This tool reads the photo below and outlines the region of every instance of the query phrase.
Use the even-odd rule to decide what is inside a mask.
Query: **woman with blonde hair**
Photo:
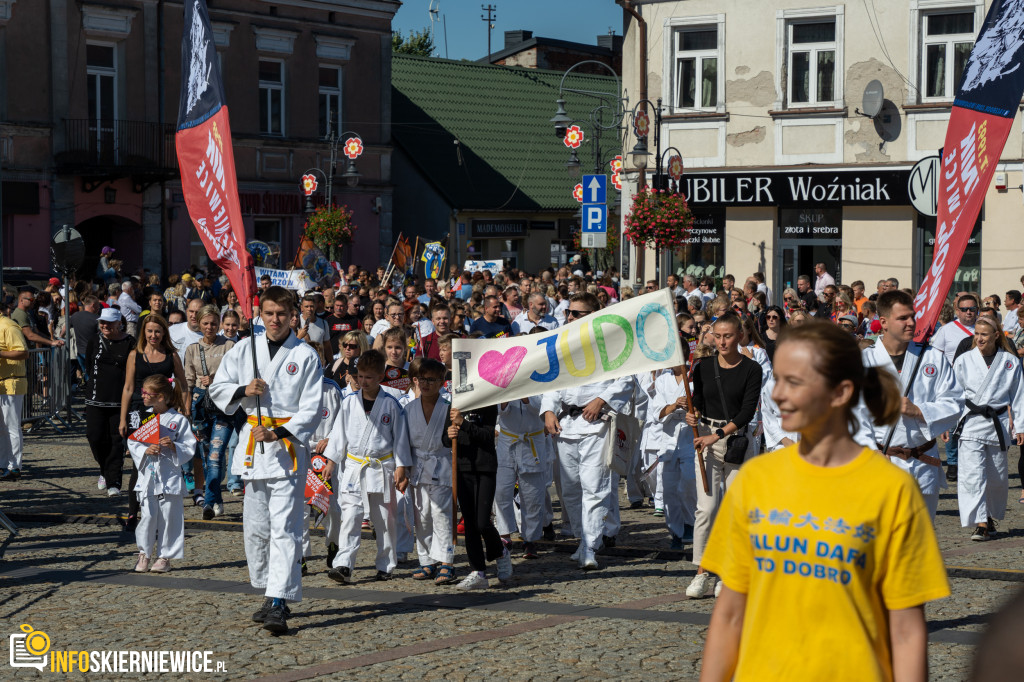
[[[357,330],[352,330],[343,335],[339,342],[339,356],[325,373],[327,378],[331,379],[344,389],[359,390],[355,380],[358,357],[370,348],[369,338],[364,332]]]
[[[988,540],[996,531],[996,520],[1003,520],[1008,494],[1008,473],[1007,450],[1012,445],[1024,445],[1024,383],[1020,361],[1006,336],[998,319],[980,315],[976,322],[970,350],[954,358],[953,370],[959,385],[963,388],[966,404],[960,421],[954,433],[959,435],[957,498],[962,527],[973,527],[972,541]]]
[[[775,356],[773,400],[778,406],[784,431],[800,433],[800,442],[750,460],[739,472],[724,498],[702,561],[725,584],[713,611],[704,650],[701,680],[822,680],[838,677],[869,681],[927,679],[927,630],[923,604],[950,595],[949,584],[929,514],[915,479],[872,449],[857,444],[850,433],[855,407],[862,398],[878,424],[893,424],[899,417],[903,399],[895,376],[883,368],[865,367],[856,339],[834,325],[816,321],[783,330]],[[778,637],[771,634],[798,630],[802,637]]]

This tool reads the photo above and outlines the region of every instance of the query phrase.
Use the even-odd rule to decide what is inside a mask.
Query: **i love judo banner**
[[[212,31],[205,0],[185,0],[181,72],[182,76],[177,130],[175,140],[184,198],[191,219],[212,261],[224,272],[240,300],[252,302],[256,291],[252,257],[246,247],[245,231],[241,215],[228,114]],[[242,305],[243,314],[251,318],[250,306]]]
[[[684,350],[674,316],[674,301],[669,289],[662,289],[597,311],[550,332],[498,339],[454,339],[453,344],[453,408],[467,410],[542,394],[548,392],[682,364],[684,359]]]
[[[933,260],[915,299],[917,324],[915,340],[922,341],[930,336],[962,258],[1010,130],[1024,90],[1024,70],[1022,63],[1024,44],[1024,0],[994,0],[965,67],[953,105],[942,152],[939,181],[937,226]]]

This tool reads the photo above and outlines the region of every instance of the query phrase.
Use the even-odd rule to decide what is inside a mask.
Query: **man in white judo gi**
[[[854,412],[861,425],[854,439],[863,445],[879,450],[890,457],[890,461],[912,474],[918,483],[933,521],[937,510],[939,490],[943,484],[936,440],[940,434],[955,428],[963,408],[963,393],[955,378],[951,367],[939,350],[929,347],[922,352],[922,345],[912,342],[916,327],[912,297],[905,292],[891,289],[878,297],[877,306],[883,332],[873,345],[862,351],[864,365],[883,367],[896,376],[903,390],[901,419],[892,427],[875,424],[862,400]],[[885,446],[891,428],[894,433],[886,451]],[[913,376],[913,383],[908,395],[907,390]],[[915,364],[921,365],[915,374]]]
[[[241,408],[249,418],[242,429],[232,463],[232,473],[241,477],[245,485],[243,528],[251,585],[265,589],[265,602],[252,618],[277,635],[287,631],[288,601],[301,601],[301,573],[305,478],[309,463],[308,442],[321,419],[322,371],[316,352],[292,333],[289,323],[296,307],[292,293],[281,287],[271,286],[261,296],[260,315],[267,332],[255,338],[256,363],[251,340],[236,344],[225,356],[208,391],[218,407],[229,416]],[[262,410],[262,423],[257,417],[257,404]]]

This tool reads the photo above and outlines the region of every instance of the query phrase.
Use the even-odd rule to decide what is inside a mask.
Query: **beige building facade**
[[[798,275],[811,275],[816,262],[824,262],[840,282],[864,281],[870,293],[879,278],[897,277],[902,286],[917,287],[931,262],[936,220],[926,214],[937,174],[917,162],[936,155],[943,144],[956,86],[990,3],[980,0],[895,0],[884,3],[825,3],[813,0],[741,0],[621,1],[643,20],[626,14],[623,87],[632,104],[645,97],[662,103],[661,147],[679,149],[686,169],[681,184],[701,228],[679,257],[649,254],[623,253],[630,280],[675,272],[717,276],[732,274],[741,282],[754,271],[764,271],[773,290],[796,284]],[[1017,116],[953,287],[989,294],[1020,288],[1024,265],[1022,170],[1024,136]],[[624,211],[640,175],[635,172],[626,175]],[[648,179],[655,163],[653,155],[646,161]],[[627,135],[626,152],[635,141]]]

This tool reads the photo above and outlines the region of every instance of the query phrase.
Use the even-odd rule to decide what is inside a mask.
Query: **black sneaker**
[[[643,499],[638,501],[635,501],[630,503],[630,509],[638,509],[642,508],[644,505]]]
[[[989,516],[987,519],[987,524],[990,536],[995,534],[997,528],[995,520]]]
[[[306,576],[308,574],[307,559],[303,558],[301,562],[301,574],[302,576]]]
[[[0,481],[8,481],[13,482],[19,480],[21,475],[19,469],[10,469],[0,475]]]
[[[946,478],[947,482],[956,482],[958,477],[957,465],[947,465]]]
[[[392,574],[384,571],[378,570],[375,577],[375,581],[388,581],[392,580],[393,576]]]
[[[267,613],[263,622],[263,628],[268,631],[276,635],[282,634],[288,631],[287,620],[290,611],[284,603],[276,606],[272,604]]]
[[[970,539],[973,541],[984,541],[988,540],[990,536],[988,529],[982,526],[977,526],[972,534]]]
[[[203,510],[203,515],[202,513],[203,520],[211,520],[214,518],[215,514],[212,506],[205,506]]]
[[[326,561],[329,569],[332,567],[334,558],[335,558],[339,550],[339,546],[333,543],[329,543],[327,549],[327,556]]]
[[[539,558],[537,550],[535,543],[531,542],[525,542],[524,545],[523,557],[526,559],[531,560]]]
[[[553,523],[543,527],[543,536],[544,540],[549,541],[554,541],[556,537],[555,531]]]
[[[273,600],[274,599],[267,597],[259,609],[252,615],[252,621],[261,623],[265,621],[267,615],[273,605]],[[290,608],[285,603],[284,608],[285,616],[290,616]]]
[[[344,584],[351,582],[351,570],[347,567],[342,567],[338,568],[331,568],[326,575],[332,580],[339,583]]]

